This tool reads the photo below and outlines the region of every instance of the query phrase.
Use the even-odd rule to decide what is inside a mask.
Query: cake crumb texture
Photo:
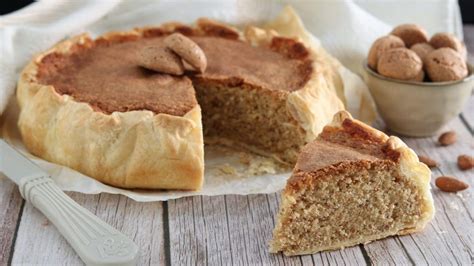
[[[274,237],[270,248],[272,252],[282,251],[287,255],[309,254],[324,250],[338,249],[343,247],[366,243],[377,239],[396,234],[405,229],[415,226],[420,217],[421,211],[421,196],[414,182],[399,173],[393,163],[364,161],[343,163],[330,168],[330,172],[322,170],[316,173],[307,173],[301,172],[294,174],[308,180],[319,176],[318,181],[285,196],[281,207],[280,220],[275,230]]]

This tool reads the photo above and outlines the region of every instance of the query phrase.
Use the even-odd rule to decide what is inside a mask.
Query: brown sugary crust
[[[273,51],[278,52],[285,55],[290,58],[295,59],[299,59],[301,60],[308,59],[309,55],[309,51],[308,50],[302,43],[292,39],[283,37],[282,37],[277,36],[273,37],[271,42],[269,46]]]
[[[198,27],[205,35],[218,37],[230,39],[235,39],[235,40],[239,39],[240,35],[238,31],[230,27],[229,26],[207,18],[199,18],[196,23]]]
[[[377,161],[383,161],[388,164],[405,165],[402,167],[410,167],[420,175],[415,177],[429,190],[430,170],[423,163],[419,162],[418,158],[414,152],[410,149],[398,138],[393,136],[389,137],[384,133],[369,126],[355,119],[346,111],[340,111],[334,117],[333,122],[326,126],[315,141],[306,145],[300,154],[293,174],[288,181],[285,190],[285,194],[290,194],[303,186],[316,182],[320,178],[330,175],[331,171],[335,171],[340,168],[355,162],[360,163],[369,163]],[[338,135],[337,139],[332,137]]]
[[[206,18],[201,18],[196,21],[196,27],[191,27],[187,25],[176,22],[177,23],[169,23],[165,24],[160,27],[150,28],[137,28],[137,30],[142,31],[144,37],[150,37],[165,36],[175,32],[178,32],[188,36],[204,36],[226,38],[226,39],[252,41],[261,45],[266,45],[272,50],[293,59],[308,59],[310,52],[306,46],[300,41],[290,38],[274,35],[269,38],[271,40],[262,40],[258,37],[253,35],[249,31],[249,28],[251,32],[252,27],[247,28],[247,32],[243,35],[236,29],[225,24]]]
[[[180,77],[150,73],[139,68],[138,53],[143,48],[152,47],[158,51],[165,50],[160,38],[180,31],[193,38],[208,37],[218,37],[219,39],[194,39],[202,48],[207,47],[208,57],[212,64],[210,71],[200,74],[204,79],[220,79],[222,83],[227,80],[236,79],[253,86],[271,90],[293,91],[302,88],[311,76],[313,69],[309,51],[301,42],[293,39],[275,36],[267,43],[259,45],[264,50],[257,52],[239,32],[232,28],[208,19],[199,19],[195,27],[172,23],[154,28],[138,28],[129,32],[110,33],[93,40],[85,36],[81,43],[76,43],[66,52],[51,51],[41,59],[38,68],[38,81],[43,84],[54,86],[58,93],[71,95],[79,101],[89,103],[95,110],[110,114],[115,111],[149,110],[156,113],[164,113],[172,115],[183,115],[197,105],[191,83],[186,77]],[[234,58],[233,64],[242,66],[234,68],[228,64],[226,55],[235,51],[245,53],[243,56]],[[258,71],[251,73],[242,68],[264,62]],[[100,82],[111,85],[102,87],[100,95],[97,94],[96,85]],[[95,73],[109,72],[98,82]],[[129,87],[134,87],[134,94],[129,93]],[[261,54],[265,54],[265,60],[260,60]],[[111,56],[112,51],[120,57]],[[282,69],[276,76],[276,69]],[[232,40],[225,42],[220,39]],[[62,78],[65,76],[74,78]]]
[[[326,126],[315,141],[306,145],[300,154],[292,177],[288,180],[287,189],[292,190],[296,190],[301,186],[313,181],[307,180],[307,178],[314,179],[320,177],[327,176],[331,171],[349,164],[353,162],[368,163],[379,160],[384,160],[396,163],[399,161],[401,154],[399,150],[394,149],[388,137],[384,133],[366,125],[366,124],[352,118],[349,113],[341,110],[335,117],[332,123]],[[332,138],[337,134],[337,139]],[[311,173],[310,175],[302,174],[303,173]]]

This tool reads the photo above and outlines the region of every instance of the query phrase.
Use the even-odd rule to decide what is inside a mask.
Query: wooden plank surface
[[[6,265],[10,261],[12,253],[12,247],[14,243],[17,226],[20,218],[23,205],[23,201],[16,185],[1,173],[0,174],[0,265]]]
[[[99,217],[122,232],[135,241],[140,248],[140,256],[139,265],[161,265],[165,264],[163,220],[163,212],[162,203],[158,202],[152,203],[139,203],[122,196],[108,194],[92,195],[86,195],[78,193],[68,193],[73,199]],[[30,204],[26,202],[17,234],[12,264],[64,265],[83,265],[82,261],[50,222]]]
[[[220,265],[224,264],[247,265],[261,264],[266,265],[291,265],[314,264],[318,265],[341,264],[350,264],[355,261],[366,263],[360,246],[348,248],[343,251],[324,252],[311,256],[286,257],[281,254],[269,254],[268,249],[268,243],[271,238],[279,203],[279,193],[265,195],[255,195],[243,196],[231,195],[212,197],[193,197],[174,200],[168,202],[171,265],[200,264]]]

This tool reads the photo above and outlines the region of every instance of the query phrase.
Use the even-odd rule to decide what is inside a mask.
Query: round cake
[[[315,138],[334,113],[345,108],[336,93],[341,85],[337,72],[328,62],[326,66],[306,44],[299,40],[281,37],[272,31],[250,27],[243,33],[229,26],[206,19],[199,19],[194,27],[175,23],[103,35],[94,40],[87,35],[81,35],[58,44],[48,51],[37,56],[24,70],[18,83],[17,96],[21,108],[19,127],[25,144],[32,153],[52,162],[70,167],[107,184],[127,188],[171,189],[198,189],[202,186],[204,169],[204,136],[207,141],[224,143],[230,146],[240,146],[290,164],[295,162],[301,147]],[[172,75],[158,72],[142,67],[140,52],[149,47],[158,50],[165,49],[164,38],[176,32],[185,35],[202,49],[207,59],[207,68],[202,74],[188,67],[183,75]]]

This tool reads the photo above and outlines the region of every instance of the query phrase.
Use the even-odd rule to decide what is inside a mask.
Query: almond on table
[[[441,176],[436,179],[435,183],[438,188],[442,191],[447,192],[456,192],[464,190],[468,188],[469,186],[468,184],[464,182],[453,177],[447,176]]]
[[[425,164],[429,167],[431,168],[438,167],[439,165],[439,163],[433,159],[427,156],[419,155],[418,157],[420,161],[421,162]]]
[[[474,157],[467,155],[459,155],[457,159],[457,163],[459,168],[462,170],[468,170],[473,168],[474,166]]]
[[[457,137],[456,132],[452,131],[448,131],[440,135],[438,141],[441,146],[446,146],[454,144],[457,140]]]

